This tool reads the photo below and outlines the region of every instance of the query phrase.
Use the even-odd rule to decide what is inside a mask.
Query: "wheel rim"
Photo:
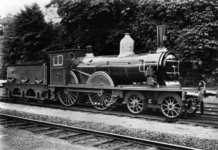
[[[23,98],[23,101],[27,102],[28,100],[29,102],[29,98]]]
[[[173,97],[166,97],[163,101],[161,105],[161,108],[162,112],[166,117],[173,118],[177,117],[181,114],[182,110],[182,105],[181,107],[177,100]]]
[[[96,109],[101,110],[105,110],[109,108],[109,104],[110,100],[112,97],[112,91],[110,90],[106,90],[100,93],[89,93],[89,98],[92,104]]]
[[[137,95],[131,95],[129,98],[127,105],[128,108],[132,113],[137,114],[141,112],[142,112],[142,111],[144,107],[144,101],[143,103],[144,99],[142,99]]]
[[[188,108],[188,113],[191,114],[195,113],[196,109],[197,111],[197,106],[198,104],[196,99],[192,98],[187,101],[190,101],[190,106]]]
[[[59,90],[57,94],[58,94],[58,97],[61,103],[65,106],[70,106],[74,105],[77,101],[78,97],[78,92],[75,92],[71,91],[67,88],[64,89],[60,90]]]
[[[39,103],[43,103],[45,101],[43,100],[37,99],[38,104]]]
[[[102,92],[98,93],[89,93],[89,99],[92,104],[96,109],[101,110],[105,110],[109,108],[112,103],[110,103],[110,102],[112,98],[112,90],[102,90]],[[98,72],[93,73],[91,77],[87,80],[87,84],[99,86],[113,86],[114,88],[114,83],[112,79],[107,73],[100,71]]]

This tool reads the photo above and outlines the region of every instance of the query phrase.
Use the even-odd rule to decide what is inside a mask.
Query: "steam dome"
[[[124,57],[129,55],[134,54],[134,40],[131,38],[129,33],[125,33],[125,34],[124,38],[120,41],[120,55],[119,53],[118,57]]]

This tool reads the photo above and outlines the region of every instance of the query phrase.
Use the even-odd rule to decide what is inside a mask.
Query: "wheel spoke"
[[[69,98],[72,103],[75,102],[75,98],[70,94],[69,93]]]
[[[168,108],[166,113],[169,115],[170,114],[170,110],[169,112]]]
[[[171,102],[167,101],[167,98],[165,101],[167,105]]]
[[[138,107],[134,107],[136,108],[136,112],[138,112],[138,110],[139,112]]]
[[[175,110],[172,111],[175,112],[176,115],[175,116],[179,115],[177,114],[179,113]]]
[[[179,107],[174,107],[176,109],[180,109],[178,110],[182,109]]]
[[[161,105],[161,109],[163,114],[167,117],[172,118],[174,118],[180,115],[181,114],[183,109],[182,108],[178,102],[177,99],[173,98],[175,97],[168,96],[170,97],[166,97],[163,101]]]
[[[74,98],[69,94],[69,99],[71,103],[71,104],[75,102]]]
[[[101,110],[107,110],[105,109],[109,108],[108,103],[110,102],[112,95],[112,90],[107,90],[102,93],[95,94],[89,93],[88,96],[89,94],[89,99],[91,103],[96,109]]]
[[[106,97],[102,97],[103,106],[107,106],[105,98]]]
[[[69,92],[69,95],[72,96],[73,99],[76,99],[77,95],[75,94],[77,93]]]
[[[138,114],[144,112],[146,108],[146,101],[143,99],[145,99],[143,95],[139,92],[131,92],[131,93],[128,98],[127,105],[127,107],[131,113],[136,114]]]
[[[97,101],[95,100],[99,97],[98,96],[97,94],[92,94],[95,96],[91,96],[91,98],[93,101]]]
[[[173,98],[172,102],[174,105],[174,101],[176,104],[177,102],[176,103],[174,98]]]
[[[69,89],[65,88],[66,89],[63,89],[57,92],[58,97],[61,103],[66,106],[71,106],[75,104],[77,102],[78,98],[78,93],[76,92],[70,92]]]
[[[163,109],[164,111],[169,109],[167,108]]]
[[[104,95],[108,101],[109,100],[111,99],[111,96],[105,95]]]
[[[130,97],[130,100],[134,101],[135,100],[134,97]]]
[[[138,103],[138,106],[143,106],[143,103]]]
[[[133,105],[133,102],[127,102],[132,105]]]
[[[95,99],[95,105],[98,105],[99,99],[98,95]]]

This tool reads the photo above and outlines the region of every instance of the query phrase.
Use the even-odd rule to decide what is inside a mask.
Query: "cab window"
[[[63,64],[63,55],[55,55],[53,58],[53,65],[56,66],[62,66]]]

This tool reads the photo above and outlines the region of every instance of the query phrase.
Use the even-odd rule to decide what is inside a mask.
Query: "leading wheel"
[[[60,101],[64,106],[71,106],[75,104],[76,104],[77,101],[79,96],[78,97],[78,92],[69,91],[71,90],[68,88],[64,88],[59,90],[58,90],[57,94]]]
[[[164,98],[162,103],[161,106],[161,110],[164,115],[169,118],[175,118],[182,114],[183,110],[183,106],[181,106],[176,98],[172,96],[169,96]]]
[[[188,102],[188,107],[187,111],[189,115],[192,115],[196,113],[198,109],[197,104],[198,106],[198,100],[195,98],[189,98],[188,100],[189,104]]]
[[[91,103],[96,109],[101,110],[105,110],[109,108],[110,106],[110,102],[112,98],[112,90],[102,90],[101,92],[97,93],[89,93],[89,99]],[[87,82],[87,84],[95,86],[103,86],[101,87],[108,86],[114,86],[114,83],[112,79],[107,73],[102,71],[98,71],[98,72],[93,73],[89,78]]]
[[[126,100],[127,98],[127,107],[131,113],[135,114],[139,114],[144,112],[147,106],[146,105],[145,97],[139,92],[130,92],[126,94],[125,99]]]

